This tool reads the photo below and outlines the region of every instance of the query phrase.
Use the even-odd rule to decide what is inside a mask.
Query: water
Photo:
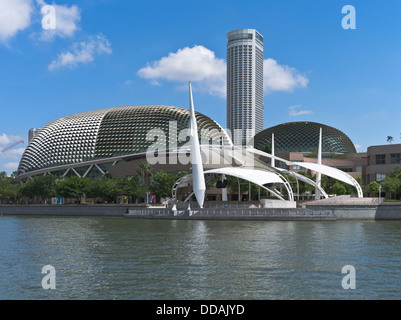
[[[302,221],[207,221],[141,220],[106,217],[52,217],[2,216],[0,220],[0,299],[175,299],[399,299],[401,282],[401,221],[324,221],[320,222]],[[52,265],[56,271],[56,290],[44,290],[41,283],[44,276],[41,272],[44,265]],[[344,275],[341,271],[344,265],[353,265],[356,271],[356,289],[344,290],[341,284]]]

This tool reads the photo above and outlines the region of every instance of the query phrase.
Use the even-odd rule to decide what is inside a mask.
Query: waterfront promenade
[[[215,220],[325,220],[329,221],[338,220],[401,220],[401,202],[384,202],[380,204],[374,201],[367,199],[363,201],[352,198],[344,201],[316,201],[303,203],[296,208],[259,208],[254,205],[240,204],[229,204],[217,203],[211,204],[201,209],[192,204],[191,208],[180,206],[175,211],[171,207],[138,205],[114,204],[72,205],[0,205],[0,215],[30,215],[53,216],[111,216],[144,219],[175,219],[180,220],[184,219]]]

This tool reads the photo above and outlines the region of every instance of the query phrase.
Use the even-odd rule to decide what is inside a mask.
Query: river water
[[[118,217],[63,217],[1,216],[0,221],[0,300],[59,299],[144,299],[148,300],[221,299],[348,299],[399,299],[401,295],[401,221],[218,221],[170,220],[140,220]],[[342,279],[350,274],[342,273],[342,268],[348,264],[354,267],[356,289],[343,289]],[[47,282],[55,284],[55,289],[45,290],[42,286],[42,279],[49,274],[42,273],[42,268],[49,265],[54,268],[53,278]]]

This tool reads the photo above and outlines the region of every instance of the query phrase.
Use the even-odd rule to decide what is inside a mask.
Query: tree
[[[19,197],[19,193],[20,185],[16,183],[12,177],[8,177],[6,173],[1,171],[0,176],[0,203],[1,201],[5,201],[8,203],[12,202],[16,202]]]
[[[368,186],[368,192],[372,195],[377,195],[380,191],[380,187],[379,183],[375,182],[377,181],[372,181]]]
[[[392,198],[392,196],[398,193],[400,189],[401,185],[401,181],[398,179],[394,177],[386,177],[384,181],[382,182],[382,186],[385,191],[390,193],[390,198]]]
[[[100,197],[108,202],[114,202],[116,199],[117,195],[121,193],[121,189],[120,189],[118,184],[117,179],[109,178],[104,177],[96,181],[98,184],[99,195]]]
[[[34,194],[39,197],[43,198],[47,198],[51,197],[55,195],[55,178],[53,175],[49,174],[47,175],[37,176],[33,178],[33,182]]]
[[[401,180],[401,167],[400,165],[396,165],[392,171],[388,174],[388,177],[396,178],[400,180]]]
[[[36,203],[37,198],[45,199],[56,195],[55,186],[55,177],[49,173],[48,175],[36,176],[29,180],[19,188],[19,194],[21,197],[34,198]]]
[[[167,173],[162,170],[153,174],[152,178],[152,182],[150,186],[150,191],[155,194],[156,194],[157,200],[160,201],[160,198],[169,197],[171,197],[172,192],[172,188],[174,184],[177,179],[177,174]]]
[[[29,180],[21,186],[19,190],[19,195],[22,197],[29,198],[33,198],[35,195],[34,187],[34,183],[33,180]]]
[[[330,189],[330,193],[339,196],[337,195],[342,195],[347,194],[347,190],[345,186],[341,183],[338,181],[336,181],[332,187]]]
[[[149,179],[152,174],[152,166],[147,162],[143,162],[138,166],[137,171],[138,175],[142,177],[142,186],[148,185],[150,184],[150,180]]]
[[[73,198],[77,199],[78,204],[79,203],[81,198],[84,194],[86,190],[86,187],[88,183],[88,179],[86,178],[80,178],[76,176],[72,176],[68,178],[62,178],[56,181],[56,183],[55,190],[58,195],[65,198]]]
[[[127,194],[125,195],[130,196],[134,199],[140,196],[140,187],[139,183],[137,179],[132,177],[125,177],[118,180],[119,189],[120,189],[122,193]]]

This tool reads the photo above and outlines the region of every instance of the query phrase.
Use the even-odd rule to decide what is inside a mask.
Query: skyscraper
[[[241,29],[232,31],[227,34],[227,127],[231,132],[233,140],[235,144],[242,144],[250,139],[257,133],[263,130],[264,107],[263,100],[263,36],[257,31],[253,29]]]

